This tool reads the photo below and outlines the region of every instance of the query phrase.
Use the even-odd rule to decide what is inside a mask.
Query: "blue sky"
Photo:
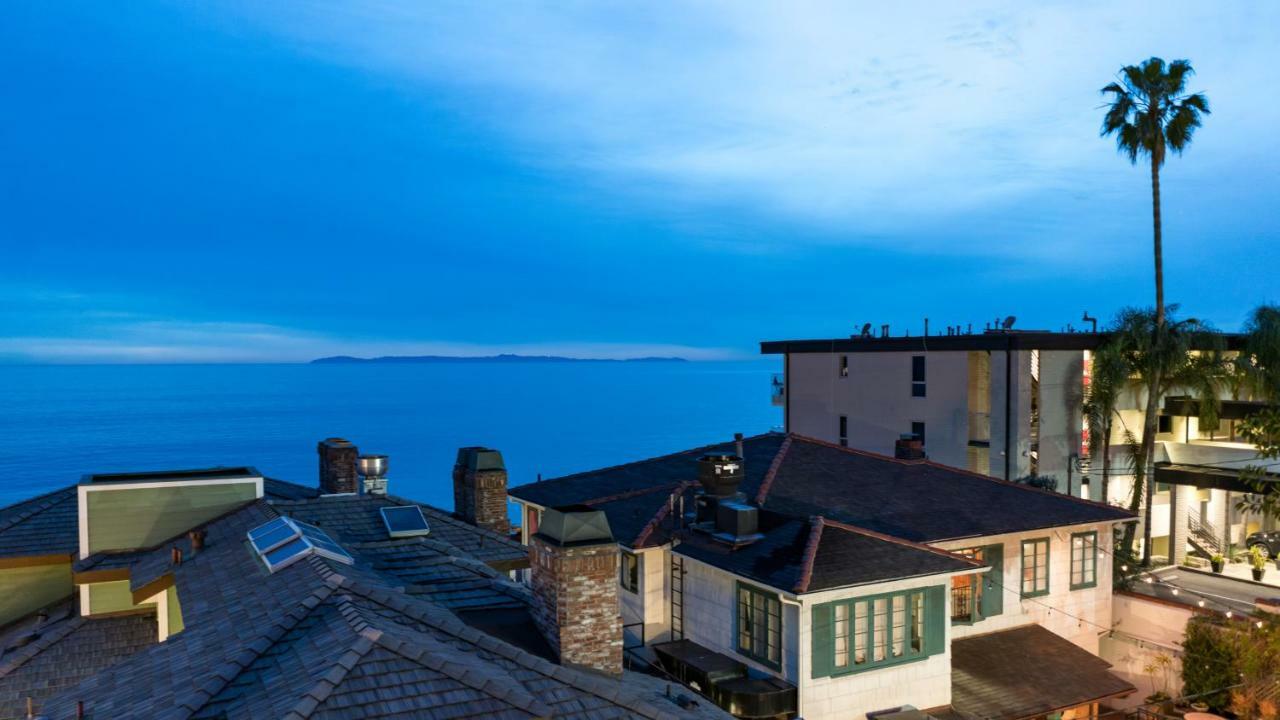
[[[0,360],[27,362],[292,361],[327,354],[546,352],[610,357],[657,353],[704,358],[750,356],[758,339],[843,336],[868,321],[918,333],[926,315],[935,328],[1016,313],[1021,327],[1060,328],[1087,309],[1105,319],[1121,306],[1151,302],[1148,171],[1129,166],[1098,133],[1100,89],[1120,66],[1154,54],[1191,59],[1214,110],[1191,150],[1164,170],[1167,297],[1189,313],[1235,329],[1253,304],[1280,299],[1280,136],[1274,72],[1280,53],[1280,3],[1053,3],[743,3],[172,2],[125,2],[10,2],[0,6],[3,120],[0,124]]]

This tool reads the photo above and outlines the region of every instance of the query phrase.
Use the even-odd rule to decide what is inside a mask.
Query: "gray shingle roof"
[[[36,555],[73,554],[78,550],[77,514],[78,503],[76,489],[73,485],[0,509],[0,557]]]
[[[84,700],[91,717],[206,718],[374,718],[410,715],[417,717],[551,717],[599,719],[688,717],[645,684],[611,680],[561,667],[469,625],[448,608],[472,610],[489,602],[504,610],[521,604],[526,592],[504,581],[500,574],[435,537],[347,544],[358,561],[351,567],[312,556],[271,575],[245,540],[246,531],[280,514],[271,502],[257,501],[208,524],[205,549],[172,567],[168,543],[147,553],[130,553],[131,584],[172,576],[186,628],[163,643],[154,643],[154,616],[124,618],[115,623],[74,617],[62,623],[69,631],[32,644],[21,665],[0,672],[0,692],[25,699],[42,663],[77,665],[90,661],[84,674],[63,674],[63,681],[42,696],[36,710],[51,718],[74,717],[76,700]],[[143,642],[114,641],[109,647],[76,639],[89,629],[105,630],[141,622],[153,634]],[[330,509],[334,498],[315,499]],[[186,549],[186,538],[173,541]],[[630,688],[644,688],[643,698]]]

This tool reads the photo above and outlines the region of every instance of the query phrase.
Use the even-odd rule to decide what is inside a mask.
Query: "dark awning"
[[[1137,688],[1109,672],[1108,663],[1039,625],[1029,625],[1017,628],[952,641],[952,707],[961,714],[995,720],[1024,720],[1133,692]]]
[[[1244,493],[1256,493],[1257,489],[1241,478],[1239,469],[1214,466],[1168,463],[1157,463],[1155,467],[1155,479],[1157,483],[1191,486],[1203,489],[1216,489]],[[1274,482],[1280,481],[1280,476],[1268,472],[1265,477],[1267,481]]]
[[[1221,400],[1218,413],[1218,417],[1223,420],[1236,420],[1243,419],[1265,408],[1268,404],[1262,401],[1244,400]],[[1187,417],[1199,417],[1200,413],[1199,399],[1188,396],[1171,396],[1164,398],[1163,414]]]

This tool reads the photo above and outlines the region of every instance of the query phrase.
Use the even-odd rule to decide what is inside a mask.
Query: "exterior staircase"
[[[1188,514],[1188,526],[1190,531],[1188,542],[1192,547],[1196,554],[1208,559],[1217,554],[1223,554],[1221,539],[1221,534],[1213,524],[1193,514]]]

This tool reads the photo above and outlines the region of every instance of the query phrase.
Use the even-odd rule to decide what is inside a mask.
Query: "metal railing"
[[[1198,517],[1194,514],[1188,514],[1188,525],[1193,535],[1216,553],[1222,553],[1221,536],[1217,530],[1210,522]]]
[[[956,621],[969,621],[973,620],[974,604],[974,586],[971,584],[959,586],[952,585],[951,594],[952,603],[951,620]]]

